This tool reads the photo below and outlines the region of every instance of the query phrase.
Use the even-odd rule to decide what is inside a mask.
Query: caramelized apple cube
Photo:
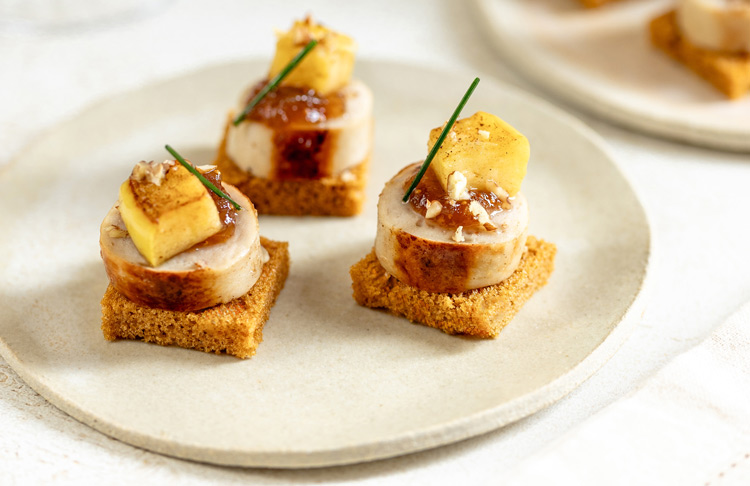
[[[530,154],[529,142],[520,132],[496,116],[485,112],[478,112],[470,117],[458,120],[446,138],[430,165],[443,186],[448,191],[448,179],[451,173],[458,171],[467,178],[467,188],[496,192],[505,192],[512,197],[519,191],[527,169],[527,165]],[[428,151],[435,144],[444,127],[439,127],[431,130],[428,145]]]
[[[158,266],[165,261],[213,235],[222,229],[222,225],[217,207],[208,190],[199,179],[176,161],[166,161],[160,164],[141,162],[135,167],[130,178],[123,183],[120,188],[119,210],[129,234],[138,250],[151,266]]]
[[[272,62],[269,74],[269,79],[278,74],[300,51],[306,44],[314,39],[319,42],[289,74],[281,84],[285,85],[313,89],[324,95],[334,92],[349,83],[354,64],[356,44],[350,37],[333,31],[315,22],[309,17],[304,20],[295,22],[289,31],[278,35],[275,57]]]

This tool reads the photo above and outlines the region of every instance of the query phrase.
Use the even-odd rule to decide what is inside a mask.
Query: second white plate
[[[357,75],[372,87],[376,98],[376,137],[366,212],[357,218],[260,218],[261,234],[290,242],[291,274],[268,321],[257,354],[249,360],[128,341],[106,342],[100,330],[100,299],[107,284],[98,248],[98,226],[136,161],[167,158],[162,146],[168,142],[196,163],[211,163],[226,113],[244,86],[263,75],[267,62],[249,62],[212,67],[106,100],[44,136],[0,174],[0,255],[0,299],[13,305],[0,306],[0,353],[28,384],[57,406],[90,426],[128,443],[170,455],[221,464],[275,467],[323,466],[384,458],[445,444],[486,432],[528,415],[558,400],[597,370],[617,349],[637,319],[650,250],[649,226],[638,199],[590,129],[547,105],[485,78],[464,111],[466,115],[480,109],[498,114],[529,136],[533,153],[524,187],[532,212],[530,233],[556,243],[559,249],[554,273],[548,286],[539,291],[495,341],[454,337],[354,303],[348,268],[372,248],[376,226],[375,204],[382,185],[404,165],[425,156],[429,130],[445,122],[472,76],[381,62],[359,62]]]
[[[714,148],[739,151],[750,151],[750,95],[740,100],[730,101],[706,82],[650,45],[647,24],[651,19],[673,7],[672,0],[627,0],[596,9],[585,9],[575,0],[475,0],[481,22],[486,28],[489,37],[507,61],[537,84],[564,99],[611,121],[655,135]]]

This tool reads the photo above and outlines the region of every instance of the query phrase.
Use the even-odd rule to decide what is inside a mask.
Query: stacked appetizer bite
[[[731,99],[739,98],[745,95],[750,88],[750,0],[680,0],[676,9],[666,13],[651,21],[650,26],[651,40],[654,45],[702,77]]]
[[[178,160],[167,160],[161,163],[140,161],[120,188],[119,199],[106,216],[100,227],[101,254],[110,283],[102,300],[102,330],[106,339],[138,339],[163,345],[172,345],[246,358],[253,355],[262,338],[262,329],[276,298],[284,285],[289,267],[287,244],[259,237],[257,214],[250,200],[236,188],[222,182],[222,174],[213,166],[194,167],[168,148]]]
[[[243,94],[236,109],[230,112],[216,161],[228,183],[233,184],[250,197],[261,214],[351,216],[359,213],[362,207],[373,138],[372,93],[365,84],[352,78],[356,45],[352,39],[316,23],[309,18],[296,22],[288,32],[279,34],[274,58],[267,78],[259,81]]]
[[[455,117],[444,126],[431,131],[428,146],[433,148],[427,160],[435,156],[419,181],[420,162],[407,166],[385,185],[378,202],[378,224],[374,250],[350,269],[355,300],[362,306],[387,309],[412,321],[440,329],[449,334],[461,334],[487,338],[496,336],[534,292],[546,283],[553,269],[555,245],[527,236],[528,208],[520,189],[529,156],[528,139],[493,114],[479,112],[452,125]]]

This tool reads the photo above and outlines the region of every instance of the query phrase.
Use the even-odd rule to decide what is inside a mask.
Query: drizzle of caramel
[[[278,129],[274,135],[274,155],[273,159],[274,177],[277,180],[308,179],[318,179],[332,175],[332,154],[336,139],[334,131],[324,130],[286,130]]]
[[[442,203],[442,210],[436,217],[426,220],[447,229],[454,230],[459,226],[463,226],[463,231],[481,231],[486,230],[470,211],[469,206],[472,200],[477,201],[487,212],[490,218],[508,207],[507,203],[490,191],[481,191],[469,188],[468,193],[471,199],[457,201],[451,200],[430,166],[409,198],[409,202],[414,210],[425,216],[429,202],[436,201]],[[415,164],[404,184],[404,193],[407,189],[419,170],[420,164]]]
[[[316,125],[329,119],[341,116],[345,109],[345,100],[340,92],[335,92],[325,96],[311,89],[282,85],[268,93],[255,107],[246,118],[263,123],[272,128],[282,128],[287,129],[291,126],[297,129],[314,129]],[[267,83],[267,80],[262,80],[253,87],[244,103],[247,104],[254,98]]]
[[[216,205],[222,225],[222,229],[218,232],[210,237],[187,250],[188,251],[213,245],[220,244],[230,239],[233,235],[235,231],[236,225],[237,212],[228,200],[207,189]],[[220,172],[215,167],[205,172],[201,171],[203,176],[218,188],[222,189],[221,178]]]
[[[289,86],[279,86],[265,96],[246,118],[262,123],[274,130],[273,179],[278,180],[307,179],[319,179],[333,175],[331,164],[338,131],[334,130],[322,130],[318,128],[319,124],[342,115],[345,110],[345,99],[340,91],[324,96],[314,90]],[[267,81],[263,80],[254,86],[247,99],[246,104],[264,87]]]

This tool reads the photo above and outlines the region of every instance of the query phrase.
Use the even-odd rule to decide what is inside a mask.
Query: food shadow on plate
[[[0,293],[3,300],[14,299],[19,304],[5,312],[5,318],[0,321],[0,340],[4,341],[17,357],[22,357],[22,366],[32,366],[36,375],[46,369],[54,373],[75,370],[81,371],[104,368],[114,372],[119,368],[126,369],[134,360],[150,363],[154,367],[165,366],[172,367],[181,365],[188,359],[203,366],[212,366],[242,362],[233,356],[212,354],[173,346],[162,346],[137,340],[106,341],[101,330],[102,311],[99,303],[109,283],[100,259],[92,259],[77,267],[69,269],[68,278],[44,285],[32,292],[24,292],[18,296]]]
[[[264,332],[264,340],[273,338],[277,327],[295,328],[293,333],[290,328],[285,331],[285,345],[293,346],[333,340],[338,345],[359,348],[366,351],[374,339],[380,348],[385,341],[396,347],[417,345],[425,355],[450,355],[470,350],[478,340],[451,336],[434,329],[411,323],[406,319],[381,310],[362,307],[353,298],[352,284],[349,268],[372,250],[372,240],[368,237],[351,242],[339,251],[328,255],[302,261],[293,260],[289,278],[269,321],[268,333]]]

